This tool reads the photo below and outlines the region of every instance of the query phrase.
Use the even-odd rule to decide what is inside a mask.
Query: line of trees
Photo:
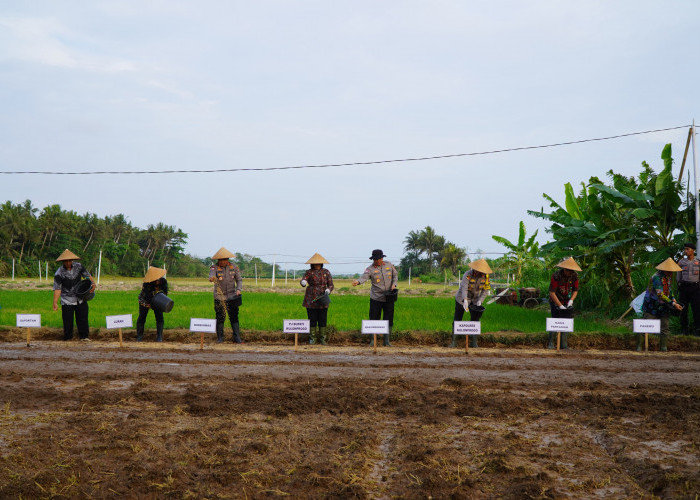
[[[181,276],[202,275],[209,263],[183,253],[188,235],[178,228],[160,223],[142,229],[135,226],[122,214],[102,218],[90,212],[80,215],[73,211],[65,211],[58,204],[39,209],[29,200],[17,204],[7,201],[0,206],[0,275],[7,276],[12,272],[12,259],[15,259],[15,274],[21,276],[37,275],[37,261],[53,261],[67,247],[77,254],[89,270],[96,270],[100,251],[102,251],[102,273],[123,276],[141,276],[150,265],[166,268]]]

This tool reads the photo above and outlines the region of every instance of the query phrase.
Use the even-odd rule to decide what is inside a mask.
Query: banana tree
[[[569,254],[581,260],[584,268],[584,275],[601,283],[605,291],[601,298],[601,305],[609,306],[615,297],[631,298],[636,296],[631,273],[639,263],[656,263],[676,253],[678,239],[684,238],[678,211],[681,204],[682,184],[673,181],[671,149],[670,143],[664,149],[661,156],[665,166],[658,175],[645,161],[639,179],[627,177],[608,171],[613,186],[606,185],[595,176],[590,179],[588,186],[584,185],[577,196],[568,182],[565,187],[565,207],[560,206],[549,195],[543,195],[550,203],[551,213],[527,211],[531,215],[549,220],[552,224],[548,230],[555,240],[543,246],[541,250],[552,252],[556,258]]]

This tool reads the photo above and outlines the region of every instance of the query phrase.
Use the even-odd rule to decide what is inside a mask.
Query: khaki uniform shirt
[[[210,267],[209,278],[216,277],[214,284],[214,296],[215,300],[229,300],[236,297],[236,291],[242,290],[242,277],[239,268],[235,264],[229,263],[229,266],[221,267],[215,264]]]
[[[698,283],[700,280],[700,261],[697,257],[690,261],[687,257],[683,257],[677,264],[682,268],[682,271],[677,272],[677,280],[679,284],[685,282]]]
[[[398,274],[393,264],[385,260],[381,266],[370,265],[357,281],[361,284],[370,279],[372,284],[370,291],[370,298],[377,301],[386,302],[384,292],[392,290],[392,285],[396,285],[398,281]]]
[[[460,304],[462,304],[465,298],[472,302],[482,303],[487,296],[491,288],[489,282],[487,275],[483,275],[479,278],[473,277],[473,270],[471,269],[465,273],[460,284],[460,286],[455,296],[455,300]]]

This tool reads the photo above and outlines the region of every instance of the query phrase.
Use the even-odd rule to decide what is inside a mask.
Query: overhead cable
[[[56,175],[122,175],[145,174],[210,173],[241,172],[252,172],[286,170],[341,167],[348,166],[358,166],[443,159],[485,155],[527,150],[540,149],[615,139],[626,137],[680,129],[692,126],[690,125],[682,125],[673,127],[620,134],[611,136],[577,140],[541,145],[508,148],[478,152],[462,153],[410,158],[357,162],[311,165],[284,166],[280,167],[256,168],[202,169],[192,170],[126,171],[0,171],[0,174],[9,174],[16,175],[23,174]]]

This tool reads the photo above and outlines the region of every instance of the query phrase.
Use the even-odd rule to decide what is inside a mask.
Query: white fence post
[[[101,266],[102,254],[102,250],[100,250],[98,266],[97,284],[99,285],[100,281]]]

